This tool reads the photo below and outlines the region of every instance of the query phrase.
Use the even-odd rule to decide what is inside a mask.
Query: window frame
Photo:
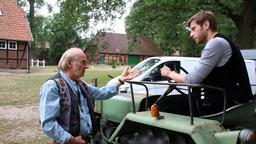
[[[8,49],[11,50],[17,50],[17,41],[8,41]],[[11,43],[15,43],[15,48],[11,48],[10,45],[11,47]]]
[[[7,44],[6,40],[0,40],[0,42],[4,42],[5,46],[6,47],[0,47],[0,49],[7,49]]]

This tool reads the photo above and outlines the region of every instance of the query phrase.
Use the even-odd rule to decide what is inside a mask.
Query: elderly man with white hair
[[[120,78],[114,83],[109,84],[100,88],[95,87],[84,82],[80,78],[84,76],[85,71],[88,67],[87,58],[83,51],[78,48],[71,48],[66,51],[62,56],[59,62],[58,67],[59,71],[56,75],[52,77],[43,84],[40,90],[40,115],[41,127],[44,133],[55,140],[51,143],[56,144],[60,143],[62,144],[66,143],[75,144],[83,144],[88,143],[88,136],[92,133],[95,128],[95,124],[93,113],[93,105],[92,101],[95,100],[107,99],[117,94],[118,90],[118,87],[122,84],[124,80],[130,80],[138,75],[138,71],[128,71],[128,67],[124,70]]]

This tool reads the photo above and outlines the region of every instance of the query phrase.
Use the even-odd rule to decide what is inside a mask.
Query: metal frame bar
[[[178,86],[187,86],[188,88],[188,94],[190,114],[191,121],[190,122],[192,126],[194,122],[193,118],[194,118],[193,114],[193,110],[192,106],[193,106],[192,100],[191,93],[192,88],[199,87],[203,88],[207,88],[219,91],[221,91],[223,96],[223,115],[221,123],[222,124],[224,123],[226,115],[226,93],[224,89],[222,88],[211,86],[198,84],[194,84],[176,83],[160,83],[156,82],[140,81],[132,81],[128,80],[124,82],[130,83],[131,88],[131,92],[133,108],[133,112],[136,113],[134,97],[133,86],[133,84],[136,84],[144,86],[146,90],[146,103],[148,103],[148,99],[149,95],[147,86],[144,84],[152,84],[161,85]]]

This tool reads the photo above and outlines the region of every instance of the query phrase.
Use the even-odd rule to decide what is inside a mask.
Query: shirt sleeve
[[[111,83],[107,84],[107,85],[100,88],[95,87],[91,85],[88,85],[88,91],[90,95],[91,95],[94,100],[102,100],[107,99],[112,97],[118,93],[116,84],[114,83]]]
[[[208,42],[202,52],[201,57],[197,65],[194,70],[187,75],[186,75],[185,79],[185,83],[196,84],[200,84],[218,64],[223,58],[223,46],[219,40],[215,38]]]
[[[70,134],[61,127],[56,120],[56,119],[59,115],[60,109],[59,99],[59,94],[57,84],[52,80],[48,80],[48,81],[44,83],[40,90],[40,115],[41,127],[44,133],[55,140],[56,140],[62,144],[67,143],[70,138],[71,138],[71,134]]]

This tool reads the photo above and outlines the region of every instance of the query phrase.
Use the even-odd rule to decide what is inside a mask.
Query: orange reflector
[[[152,117],[159,117],[159,112],[157,104],[153,104],[151,107],[150,112]]]

